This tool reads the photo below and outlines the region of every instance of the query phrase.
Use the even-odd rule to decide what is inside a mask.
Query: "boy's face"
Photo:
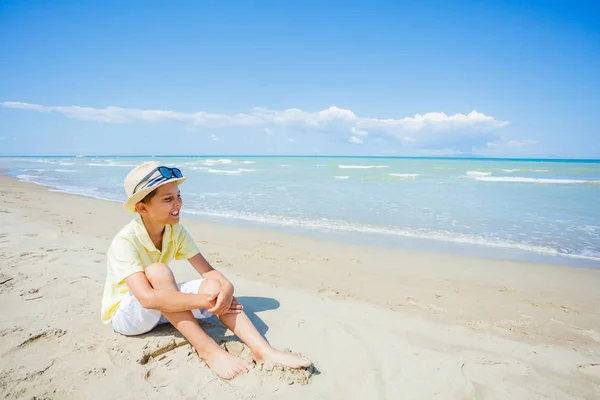
[[[180,219],[180,210],[182,206],[182,200],[177,182],[172,182],[167,184],[163,185],[156,189],[156,193],[152,199],[146,204],[142,203],[138,203],[141,207],[137,210],[145,217],[156,223],[169,224],[173,225],[178,223]]]

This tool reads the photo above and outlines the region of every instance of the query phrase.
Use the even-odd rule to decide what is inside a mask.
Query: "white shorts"
[[[149,309],[144,308],[130,291],[122,300],[112,318],[112,327],[115,332],[128,336],[139,335],[150,331],[160,324],[169,323],[159,310]],[[178,288],[180,292],[188,294],[197,294],[201,284],[204,279],[199,279],[178,284]],[[197,309],[191,311],[196,319],[207,318],[211,316],[207,309]]]

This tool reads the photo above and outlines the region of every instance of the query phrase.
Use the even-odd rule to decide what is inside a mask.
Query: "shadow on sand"
[[[269,328],[257,314],[259,312],[278,309],[280,305],[278,301],[272,298],[245,296],[236,297],[244,307],[244,311],[259,332],[264,337]],[[215,315],[209,318],[198,320],[201,327],[210,337],[218,343],[232,340],[232,337],[225,337],[227,329]],[[158,326],[149,332],[135,337],[141,339],[145,339],[157,337],[174,336],[179,339],[185,339],[182,334],[177,331],[171,324],[163,324]]]

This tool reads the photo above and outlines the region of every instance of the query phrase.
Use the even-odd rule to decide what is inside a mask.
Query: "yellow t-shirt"
[[[150,265],[157,262],[168,264],[174,259],[181,260],[190,258],[199,253],[199,249],[185,228],[181,224],[171,225],[166,225],[163,235],[162,252],[157,249],[150,238],[140,216],[138,216],[123,228],[114,238],[109,248],[107,256],[107,274],[101,309],[101,318],[104,323],[109,323],[122,298],[130,291],[124,280],[133,273],[140,272]]]

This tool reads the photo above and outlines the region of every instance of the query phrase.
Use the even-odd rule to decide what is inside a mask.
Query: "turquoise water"
[[[67,192],[116,201],[124,201],[123,179],[131,168],[149,158],[170,166],[178,166],[189,179],[182,185],[186,216],[234,224],[249,225],[359,243],[521,260],[548,262],[600,267],[600,162],[592,161],[455,159],[431,158],[325,157],[223,157],[1,157],[0,166],[11,176]]]

